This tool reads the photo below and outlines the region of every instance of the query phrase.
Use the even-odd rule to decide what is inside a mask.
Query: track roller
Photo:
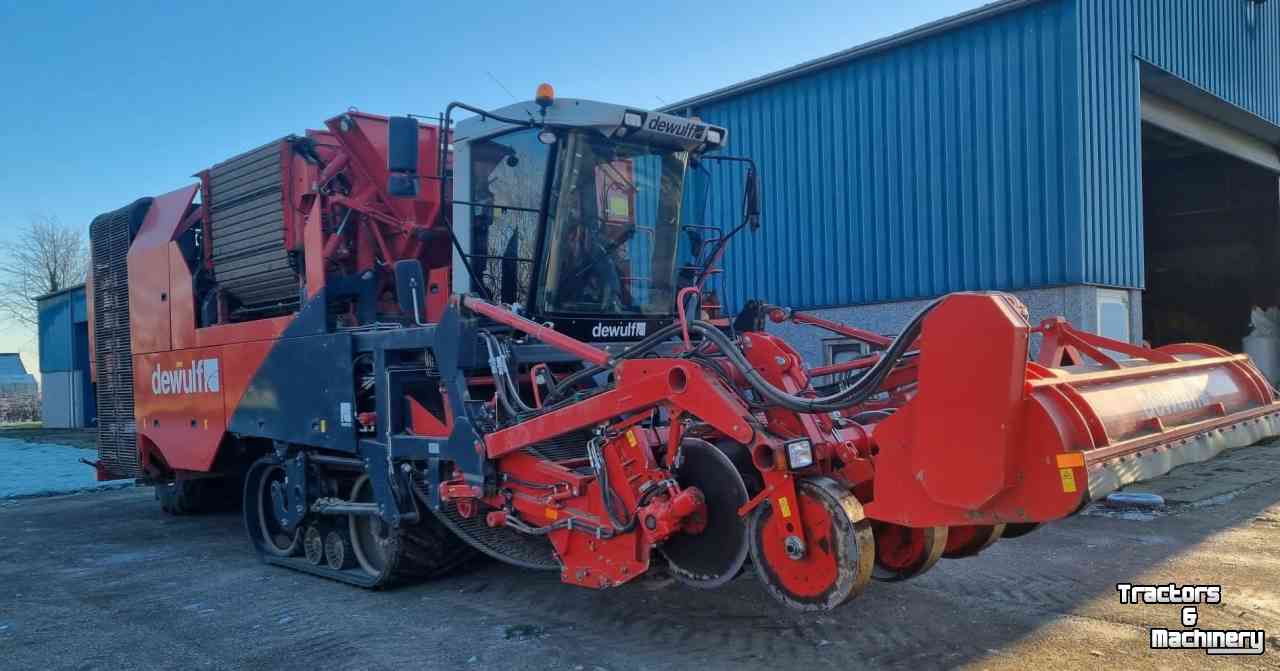
[[[791,514],[775,522],[776,512],[770,502],[763,503],[750,515],[749,528],[751,558],[758,576],[770,594],[789,607],[805,611],[831,610],[861,593],[871,578],[875,554],[873,532],[860,504],[848,489],[831,478],[817,477],[798,481],[796,489],[798,497]],[[799,534],[794,522],[802,524],[803,538]]]
[[[948,541],[948,528],[944,526],[921,528],[909,527],[883,522],[872,522],[875,538],[876,558],[873,576],[876,580],[890,582],[905,580],[919,576],[932,568],[943,555]]]
[[[319,566],[324,560],[324,543],[323,536],[319,528],[314,525],[310,525],[306,530],[303,537],[303,543],[304,555],[308,563],[314,566]]]
[[[405,580],[433,577],[455,568],[476,554],[469,546],[443,526],[435,516],[424,510],[421,522],[394,529],[376,516],[362,515],[309,517],[292,533],[286,532],[274,513],[270,494],[272,483],[284,481],[285,471],[273,455],[259,459],[250,469],[245,484],[244,519],[249,538],[264,561],[368,588],[383,588]],[[360,502],[373,502],[372,484],[364,474],[351,487],[350,500]]]
[[[992,525],[974,525],[954,526],[949,528],[946,545],[943,555],[944,558],[955,559],[975,556],[1000,539],[1006,528],[1004,523]]]
[[[344,570],[352,567],[355,561],[348,542],[344,534],[336,530],[330,532],[325,536],[324,547],[324,553],[326,564],[331,570]]]

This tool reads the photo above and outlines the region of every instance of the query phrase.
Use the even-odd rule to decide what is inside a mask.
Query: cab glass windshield
[[[677,241],[687,153],[679,150],[615,141],[590,130],[565,134],[557,165],[546,241],[547,265],[542,284],[543,307],[546,313],[603,316],[669,315],[674,311]]]

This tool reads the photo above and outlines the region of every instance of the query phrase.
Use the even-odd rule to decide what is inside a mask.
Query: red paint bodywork
[[[294,320],[294,314],[197,328],[193,273],[176,242],[188,227],[208,215],[206,203],[192,204],[208,182],[208,171],[200,173],[201,182],[155,198],[128,252],[131,342],[134,359],[135,414],[141,463],[154,475],[185,471],[204,472],[213,470],[231,418],[270,350]],[[328,156],[330,169],[325,174],[294,151],[282,151],[284,242],[288,248],[306,249],[304,276],[310,297],[322,288],[329,273],[347,263],[368,271],[378,259],[419,258],[433,264],[429,281],[445,290],[428,295],[427,316],[438,320],[448,296],[448,267],[439,267],[440,250],[424,248],[419,231],[437,223],[440,205],[436,189],[423,189],[418,198],[392,198],[385,192],[386,117],[350,111],[326,122],[327,130],[306,132]],[[216,392],[185,394],[156,394],[150,382],[157,366],[167,370],[207,359],[217,360],[221,384]],[[340,206],[358,227],[357,249],[327,243],[322,224]],[[424,174],[436,174],[438,128],[420,125],[419,160]],[[315,187],[338,173],[343,168],[355,187],[346,195],[317,193]],[[202,263],[211,264],[210,250],[219,243],[209,234]],[[329,243],[339,240],[339,236],[327,235]]]

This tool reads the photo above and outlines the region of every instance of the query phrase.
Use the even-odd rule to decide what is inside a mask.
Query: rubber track
[[[476,556],[476,551],[432,517],[425,517],[419,524],[402,526],[397,534],[389,538],[390,567],[379,576],[370,576],[358,567],[342,571],[333,570],[324,565],[314,566],[300,556],[284,558],[258,553],[265,562],[369,589],[383,589],[436,577],[450,572]]]
[[[382,589],[402,583],[434,577],[453,570],[477,554],[473,548],[452,532],[433,515],[424,514],[416,524],[402,524],[387,540],[388,565],[380,575],[372,576],[359,567],[343,570],[334,570],[325,565],[314,566],[301,556],[282,557],[262,551],[260,533],[256,525],[258,502],[251,497],[250,492],[256,491],[260,470],[277,465],[271,457],[264,457],[251,467],[246,476],[245,498],[242,513],[244,528],[256,552],[264,562],[371,589]],[[348,518],[339,515],[339,523],[344,524]]]

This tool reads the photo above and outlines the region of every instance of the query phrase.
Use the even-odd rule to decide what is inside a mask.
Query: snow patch
[[[54,443],[33,443],[7,438],[0,438],[0,499],[10,499],[67,494],[133,486],[133,480],[121,480],[98,482],[94,468],[78,460],[92,454],[79,448]]]

